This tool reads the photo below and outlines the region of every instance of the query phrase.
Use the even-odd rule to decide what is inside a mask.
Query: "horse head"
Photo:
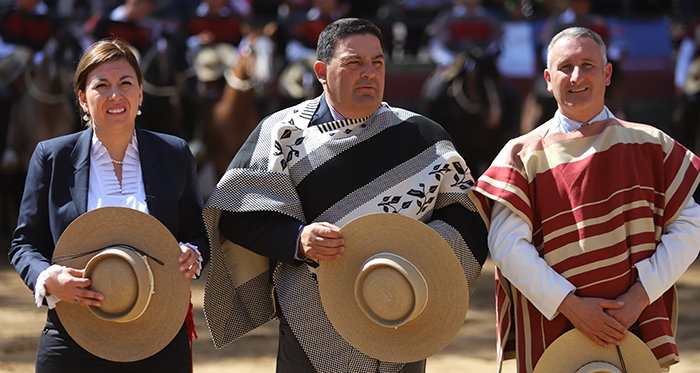
[[[476,46],[467,51],[457,54],[454,64],[445,70],[444,80],[448,83],[448,93],[466,113],[478,116],[486,128],[496,128],[501,124],[503,115],[502,111],[503,99],[503,93],[501,89],[501,77],[497,67],[497,54],[487,53],[485,48]]]

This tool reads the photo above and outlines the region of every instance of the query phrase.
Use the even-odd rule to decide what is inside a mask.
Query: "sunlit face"
[[[91,71],[87,76],[85,92],[79,90],[79,100],[83,111],[91,115],[94,128],[97,135],[112,133],[117,133],[122,131],[133,132],[137,113],[143,99],[142,88],[139,84],[135,70],[125,59],[121,59],[100,65]]]
[[[570,118],[582,122],[586,122],[603,110],[604,106],[605,87],[609,85],[612,72],[612,67],[609,63],[605,64],[598,45],[594,40],[588,37],[580,37],[575,39],[563,37],[554,44],[551,50],[551,70],[547,69],[544,74],[547,84],[548,90],[554,94],[561,113]]]
[[[348,37],[337,42],[335,54],[328,63],[317,61],[314,66],[318,79],[322,84],[328,100],[331,105],[346,118],[361,118],[372,114],[380,105],[383,98],[385,78],[385,61],[383,51],[379,39],[371,34],[361,34]]]

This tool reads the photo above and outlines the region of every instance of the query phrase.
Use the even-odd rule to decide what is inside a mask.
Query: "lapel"
[[[89,158],[93,131],[92,127],[89,127],[81,133],[69,157],[69,161],[73,168],[73,182],[69,188],[72,199],[74,203],[77,212],[79,216],[87,211],[88,184],[89,178]]]
[[[154,148],[155,144],[150,141],[150,137],[144,131],[137,127],[136,132],[138,143],[140,160],[141,164],[143,180],[147,203],[150,215],[157,217],[158,206],[162,179],[162,172],[157,166],[159,159],[158,155]]]
[[[332,115],[329,107],[325,98],[325,93],[323,93],[320,98],[320,101],[318,105],[318,108],[312,117],[309,123],[309,126],[321,124],[331,122],[335,120]]]

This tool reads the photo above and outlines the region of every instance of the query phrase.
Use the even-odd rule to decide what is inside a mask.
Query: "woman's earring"
[[[90,115],[87,113],[85,113],[82,118],[84,120],[82,121],[88,122],[90,119]]]
[[[140,105],[139,105],[137,113],[137,116],[140,116],[142,114],[141,107]]]

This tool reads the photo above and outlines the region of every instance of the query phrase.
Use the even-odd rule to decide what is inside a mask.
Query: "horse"
[[[68,45],[53,36],[46,44],[43,50],[44,58],[38,66],[31,63],[26,67],[18,82],[23,88],[10,114],[8,125],[7,141],[0,168],[0,188],[2,196],[1,207],[3,231],[7,230],[16,218],[29,161],[36,146],[40,141],[75,132],[80,128],[80,122],[74,104],[75,96],[72,90],[73,70],[74,64],[73,59],[80,50],[78,44]]]
[[[201,109],[201,140],[206,150],[206,156],[202,162],[209,162],[213,164],[217,180],[223,175],[232,159],[262,118],[261,113],[264,109],[262,105],[269,100],[269,88],[274,77],[274,55],[275,45],[268,33],[254,29],[244,38],[239,46],[238,57],[231,67],[226,69],[222,79],[212,82],[208,87],[215,87],[218,94],[203,95]]]
[[[458,53],[453,64],[446,69],[436,69],[426,81],[422,87],[420,108],[423,114],[441,124],[450,136],[455,146],[467,163],[475,177],[479,176],[489,165],[506,142],[515,135],[516,116],[519,104],[516,96],[499,73],[496,63],[497,54],[485,53],[481,47],[474,47],[467,51]]]

